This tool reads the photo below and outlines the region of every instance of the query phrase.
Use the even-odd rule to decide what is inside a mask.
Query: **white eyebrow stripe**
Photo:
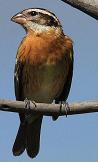
[[[31,12],[32,11],[40,12],[41,13],[46,14],[50,16],[51,16],[58,21],[57,17],[55,16],[51,13],[46,10],[43,10],[35,8],[36,9],[32,8],[31,9],[27,9],[27,11]],[[25,9],[25,11],[26,11],[26,10]]]

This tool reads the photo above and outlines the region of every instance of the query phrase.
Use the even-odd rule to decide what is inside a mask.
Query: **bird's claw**
[[[35,101],[34,101],[31,102],[33,103],[36,108],[37,106]]]
[[[27,99],[27,97],[24,101],[25,103],[25,107],[26,109],[30,109],[30,100]]]
[[[30,101],[30,100],[26,98],[24,101],[25,103],[25,107],[26,109],[30,109],[30,102],[32,102],[33,103],[35,107],[37,107],[36,104],[36,102],[34,101]]]
[[[68,114],[68,113],[70,110],[70,108],[68,102],[62,102],[61,100],[60,107],[60,111],[61,111],[63,106],[64,106],[66,114],[66,118]]]
[[[30,109],[30,102],[32,102],[33,103],[35,107],[37,107],[35,101],[30,101],[27,97],[24,101],[25,103],[25,107],[26,109]],[[32,119],[32,114],[31,113],[27,113],[25,116],[25,120],[24,123],[27,122],[27,123],[31,123]]]

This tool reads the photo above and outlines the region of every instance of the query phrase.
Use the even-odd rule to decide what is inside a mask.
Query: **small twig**
[[[64,2],[80,10],[89,15],[97,20],[98,20],[98,0],[61,0]]]
[[[29,112],[34,113],[41,114],[49,116],[56,115],[63,116],[61,115],[66,115],[66,108],[63,104],[62,109],[61,109],[59,104],[52,104],[40,103],[36,103],[36,108],[35,106],[31,101],[30,104],[30,109],[25,109],[25,102],[21,101],[4,100],[0,100],[0,109],[1,111],[18,112]],[[98,101],[88,101],[90,102],[84,101],[86,102],[80,102],[69,104],[69,111],[67,113],[68,115],[79,114],[87,113],[98,112]]]

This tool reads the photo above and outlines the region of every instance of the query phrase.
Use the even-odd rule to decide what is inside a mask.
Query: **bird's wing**
[[[14,86],[15,92],[16,100],[20,100],[20,101],[24,100],[22,93],[23,87],[22,80],[22,76],[24,65],[22,61],[21,62],[20,57],[24,54],[26,50],[25,51],[26,45],[24,44],[25,40],[25,37],[24,37],[20,44],[20,45],[17,52],[16,59],[15,67],[14,72]]]
[[[73,72],[73,64],[74,60],[73,55],[73,47],[72,44],[70,50],[67,51],[68,53],[67,52],[68,56],[68,63],[69,69],[67,77],[66,75],[67,79],[66,77],[66,82],[65,83],[62,91],[59,97],[55,99],[55,102],[58,103],[61,101],[66,101],[69,94],[70,89],[72,80]]]
[[[13,153],[15,156],[23,153],[25,149],[27,150],[27,154],[31,157],[33,158],[34,157],[38,154],[39,150],[40,140],[40,133],[42,120],[42,116],[35,117],[37,116],[29,113],[27,114],[23,113],[19,113],[20,121],[20,126],[14,143],[13,148]],[[14,80],[15,90],[16,100],[21,100],[21,101],[25,99],[25,96],[23,94],[23,82],[25,78],[21,77],[23,76],[23,71],[25,64],[20,61],[22,60],[17,58],[21,57],[23,53],[24,55],[25,49],[26,48],[20,46],[20,47],[17,54],[16,59],[15,72],[14,76]],[[33,122],[29,121],[29,117],[31,121],[31,116],[34,119]],[[26,120],[24,119],[28,119],[28,123]]]
[[[23,67],[22,63],[18,60],[17,59],[16,57],[16,61],[14,73],[14,82],[15,92],[16,100],[23,100],[22,97],[21,93],[22,91],[22,82],[21,84],[22,78],[21,80],[22,75],[22,71]]]

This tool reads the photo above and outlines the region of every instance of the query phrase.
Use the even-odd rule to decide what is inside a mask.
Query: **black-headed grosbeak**
[[[39,8],[29,8],[31,9],[26,9],[13,16],[11,20],[21,25],[25,30],[27,34],[22,41],[18,49],[16,58],[15,73],[14,77],[15,79],[15,90],[16,100],[23,100],[26,98],[32,101],[39,102],[47,103],[51,103],[54,99],[57,104],[60,101],[66,101],[68,96],[71,84],[73,71],[73,49],[72,40],[68,36],[64,35],[61,25],[58,19],[55,14],[45,9]],[[39,115],[20,113],[20,126],[16,138],[13,148],[13,154],[17,156],[21,154],[26,149],[28,155],[32,158],[38,154],[40,142],[40,132],[43,115]],[[55,115],[53,118],[56,119]]]

